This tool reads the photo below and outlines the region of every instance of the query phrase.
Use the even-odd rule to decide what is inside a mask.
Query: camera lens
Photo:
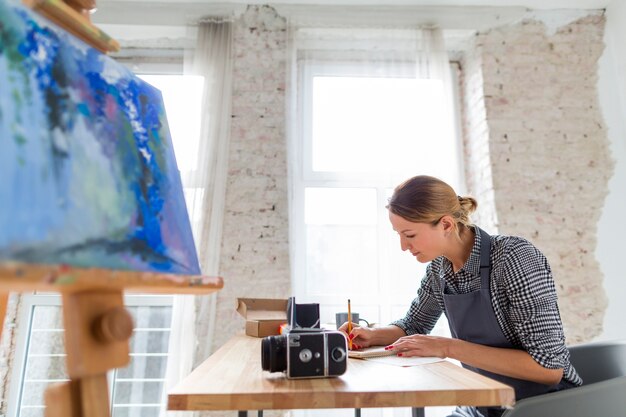
[[[339,347],[335,347],[331,352],[331,357],[335,362],[339,362],[343,361],[346,357],[346,352],[343,348]]]
[[[272,372],[278,372],[286,370],[287,367],[286,348],[287,339],[285,335],[279,336],[269,336],[262,339],[261,349],[262,359],[262,369]]]

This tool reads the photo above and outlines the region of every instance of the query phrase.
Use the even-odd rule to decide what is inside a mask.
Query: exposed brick
[[[285,95],[287,44],[286,21],[269,6],[249,6],[246,12],[234,24],[233,114],[237,116],[232,119],[229,165],[220,266],[220,274],[225,278],[225,287],[218,294],[216,329],[213,347],[220,347],[238,329],[243,329],[243,319],[234,312],[236,297],[284,298],[291,295],[288,233],[287,146],[285,136]]]
[[[603,289],[603,275],[594,256],[596,245],[596,226],[608,189],[608,183],[613,167],[606,130],[599,109],[597,91],[597,62],[603,50],[604,20],[602,16],[593,15],[568,24],[551,36],[547,35],[545,25],[536,21],[525,21],[519,24],[500,27],[477,35],[474,55],[466,57],[464,82],[465,100],[464,120],[468,187],[481,203],[478,215],[480,224],[485,224],[484,218],[496,220],[495,226],[499,233],[524,236],[532,240],[546,255],[551,263],[559,295],[559,303],[569,343],[587,341],[601,333],[607,299]],[[488,206],[481,200],[488,197]],[[475,95],[482,89],[483,97]],[[476,131],[484,123],[487,127]]]

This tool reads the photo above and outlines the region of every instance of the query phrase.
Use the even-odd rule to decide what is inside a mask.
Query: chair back
[[[614,341],[608,342],[590,343],[569,347],[572,363],[586,385],[622,376],[626,376],[626,341]]]
[[[626,341],[591,343],[569,347],[572,363],[583,379],[583,385],[579,387],[536,396],[520,400],[513,409],[505,411],[502,417],[601,417],[626,416]]]

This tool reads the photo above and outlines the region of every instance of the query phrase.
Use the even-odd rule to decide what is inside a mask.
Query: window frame
[[[29,356],[28,355],[32,332],[32,325],[35,307],[53,306],[62,309],[62,295],[55,293],[43,293],[29,292],[21,295],[17,321],[19,325],[16,332],[16,342],[9,385],[7,417],[19,417],[21,413],[20,407],[24,389],[26,367]],[[124,294],[124,305],[128,307],[173,307],[173,295],[155,294]],[[107,374],[110,407],[112,413],[116,386],[118,369],[111,369]],[[62,380],[48,380],[49,383],[69,381],[69,379]],[[63,354],[52,354],[48,356],[67,356]],[[165,376],[158,380],[165,383]],[[170,321],[169,331],[171,332],[172,325]],[[57,331],[64,332],[62,328]],[[169,357],[169,351],[165,356]],[[160,407],[165,406],[161,402]],[[155,404],[148,404],[149,407]]]
[[[341,75],[365,76],[374,75],[365,73],[357,64],[339,60],[333,60],[320,63],[302,58],[297,60],[296,85],[297,120],[291,145],[293,158],[291,177],[292,184],[291,215],[292,288],[297,300],[301,302],[316,302],[320,304],[322,322],[334,322],[330,313],[346,310],[346,294],[338,294],[326,296],[310,296],[307,291],[306,228],[305,217],[305,189],[309,187],[336,188],[371,188],[375,190],[378,209],[377,214],[378,222],[376,227],[377,245],[377,291],[364,297],[359,297],[358,305],[353,304],[364,318],[374,305],[383,324],[402,317],[396,314],[400,307],[390,285],[383,280],[388,271],[386,266],[391,258],[391,251],[397,250],[398,243],[387,244],[388,222],[386,209],[388,191],[404,179],[388,175],[387,179],[382,179],[375,173],[351,172],[330,172],[312,171],[312,134],[313,78],[320,75],[324,76]],[[459,193],[465,193],[465,182],[462,155],[463,154],[460,117],[459,66],[457,62],[449,61],[452,87],[451,110],[454,120],[452,132],[456,143],[458,182],[456,188]],[[449,335],[446,321],[441,319],[431,334]],[[422,277],[416,274],[413,298],[417,292]],[[406,70],[399,69],[397,75],[402,76],[406,74]],[[402,302],[405,313],[410,306]],[[397,74],[389,73],[384,76],[392,76]],[[402,66],[411,66],[409,62]],[[338,71],[342,66],[344,71]]]

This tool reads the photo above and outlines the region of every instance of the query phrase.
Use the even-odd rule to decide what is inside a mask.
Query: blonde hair
[[[477,209],[477,201],[472,197],[467,196],[463,197],[458,196],[451,186],[437,178],[423,175],[410,178],[396,187],[387,207],[389,211],[411,222],[428,223],[437,224],[443,216],[448,215],[454,219],[457,225],[471,226],[470,214]]]

